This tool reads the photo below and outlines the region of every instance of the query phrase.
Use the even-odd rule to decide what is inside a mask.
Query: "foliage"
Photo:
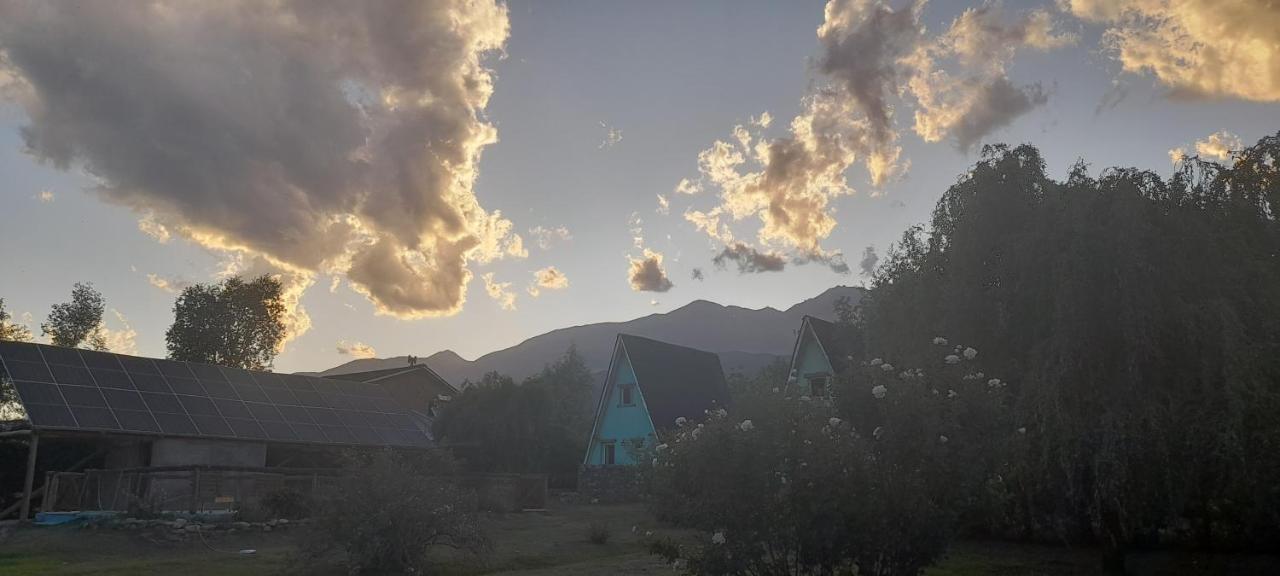
[[[785,382],[790,369],[789,360],[782,358],[778,358],[762,368],[753,376],[748,376],[738,372],[731,373],[725,378],[731,398],[746,397],[759,394],[779,385],[780,382]]]
[[[1035,147],[988,147],[978,164],[941,197],[928,228],[909,229],[879,268],[857,324],[867,346],[914,366],[936,361],[937,349],[927,341],[940,334],[980,343],[988,368],[1011,382],[1010,423],[1020,432],[1015,441],[996,447],[996,459],[1010,462],[996,485],[970,486],[971,499],[991,496],[983,518],[988,531],[1102,544],[1117,554],[1137,545],[1171,541],[1230,547],[1280,545],[1280,496],[1273,482],[1280,470],[1280,289],[1279,243],[1280,135],[1237,153],[1231,166],[1190,159],[1169,179],[1134,169],[1107,169],[1094,178],[1083,164],[1075,165],[1064,182],[1051,180]]]
[[[775,388],[738,399],[734,412],[713,411],[703,423],[688,423],[655,450],[652,474],[652,506],[658,517],[703,531],[705,542],[685,558],[694,574],[831,574],[856,568],[858,574],[879,575],[913,574],[940,558],[971,479],[986,472],[969,465],[974,455],[982,452],[1000,425],[998,417],[980,426],[971,420],[999,412],[1003,388],[969,378],[973,365],[938,371],[948,390],[963,390],[963,394],[936,394],[922,370],[898,370],[878,359],[860,368],[843,381],[838,393],[858,409],[849,417],[839,417],[845,407],[803,397],[793,398],[785,388]],[[671,561],[678,560],[679,549],[668,546],[657,549]],[[972,401],[958,400],[972,393]]]
[[[174,308],[175,318],[166,335],[169,357],[176,360],[208,363],[240,368],[262,370],[270,368],[286,334],[283,318],[285,313],[281,284],[278,278],[264,275],[247,282],[237,276],[229,277],[219,284],[198,284],[185,288],[176,300]]]
[[[588,527],[588,541],[594,544],[601,545],[607,544],[610,538],[611,533],[607,525],[593,522]]]
[[[466,386],[464,392],[447,404],[434,424],[434,433],[444,442],[455,446],[456,453],[465,455],[465,460],[472,469],[485,472],[549,472],[555,477],[572,478],[580,461],[590,422],[589,406],[593,378],[580,355],[572,348],[562,357],[519,386],[509,377],[493,372],[486,374],[478,384]]]
[[[89,339],[93,348],[100,350],[105,349],[105,341],[100,331],[105,305],[103,296],[88,282],[74,284],[70,302],[57,304],[53,306],[46,322],[41,325],[42,333],[51,337],[50,343],[56,346],[77,347]]]
[[[474,496],[458,489],[446,478],[453,470],[453,463],[440,452],[402,453],[381,451],[372,454],[352,455],[348,473],[337,492],[322,503],[318,519],[305,531],[300,559],[305,563],[318,562],[331,551],[339,550],[346,554],[348,569],[359,574],[422,573],[429,571],[431,548],[446,547],[476,553],[486,550],[489,543],[476,522]]]
[[[24,325],[13,322],[11,314],[6,310],[3,298],[0,298],[0,340],[23,342],[27,342],[32,339],[32,335],[29,329]]]

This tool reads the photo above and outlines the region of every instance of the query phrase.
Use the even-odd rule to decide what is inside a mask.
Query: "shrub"
[[[602,545],[606,544],[610,538],[611,534],[606,524],[592,522],[588,528],[588,539],[592,544]]]
[[[1004,385],[978,376],[972,358],[945,365],[942,358],[932,381],[923,371],[895,369],[879,361],[852,370],[843,380],[835,403],[791,396],[785,388],[751,394],[737,402],[734,414],[715,410],[702,423],[687,423],[654,449],[651,506],[659,518],[703,531],[702,543],[688,550],[667,546],[652,549],[670,561],[684,560],[689,570],[698,575],[827,574],[850,572],[873,576],[913,575],[940,558],[959,519],[979,503],[972,498],[973,488],[1000,466],[999,457],[987,454],[992,443],[1012,433],[1004,416]]]
[[[451,460],[438,453],[407,454],[384,451],[351,458],[350,472],[333,498],[320,506],[319,516],[302,541],[301,562],[314,562],[336,549],[345,553],[350,572],[365,574],[403,573],[423,573],[429,569],[429,553],[433,547],[448,547],[477,554],[488,548],[488,541],[476,522],[474,495],[461,491],[445,478],[453,469]]]

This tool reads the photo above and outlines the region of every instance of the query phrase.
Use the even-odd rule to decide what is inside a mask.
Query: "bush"
[[[610,538],[611,534],[607,526],[603,524],[592,522],[588,529],[588,539],[592,544],[602,545],[606,544]]]
[[[383,451],[368,455],[351,457],[350,471],[333,498],[320,506],[319,516],[302,541],[301,562],[315,562],[335,549],[345,553],[350,572],[363,574],[422,573],[428,570],[430,549],[441,546],[476,553],[488,549],[488,541],[475,520],[475,496],[458,489],[445,477],[453,471],[452,462],[442,454],[434,452],[411,454]]]
[[[689,551],[667,546],[652,549],[670,561],[685,561],[689,570],[698,575],[831,574],[856,570],[859,575],[885,576],[915,574],[941,557],[953,530],[970,509],[982,505],[970,496],[1001,464],[989,447],[1010,435],[1003,383],[980,377],[972,359],[947,363],[940,354],[932,380],[922,371],[896,369],[878,360],[852,370],[841,382],[836,403],[790,396],[786,388],[755,392],[737,402],[733,415],[719,409],[700,423],[687,423],[653,450],[652,509],[662,519],[703,531],[703,542]]]

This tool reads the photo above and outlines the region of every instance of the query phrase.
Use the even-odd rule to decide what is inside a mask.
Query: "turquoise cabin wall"
[[[816,338],[812,336],[812,332],[806,324],[805,332],[799,348],[795,365],[796,374],[804,394],[812,394],[812,389],[806,374],[820,373],[829,375],[833,373],[832,367]]]
[[[604,400],[603,412],[596,428],[596,434],[592,441],[586,461],[586,465],[603,465],[603,454],[602,441],[615,441],[615,464],[635,464],[627,447],[631,440],[639,438],[645,439],[645,445],[651,445],[655,436],[643,395],[636,383],[634,371],[626,355],[619,350],[619,358],[615,358],[615,368],[613,380],[607,384],[609,397]],[[621,390],[623,385],[633,385],[633,404],[629,406],[621,406],[622,394]]]

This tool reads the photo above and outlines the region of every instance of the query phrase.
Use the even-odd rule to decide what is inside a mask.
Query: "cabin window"
[[[810,395],[814,397],[826,397],[828,392],[829,377],[825,375],[818,376],[809,377],[810,391]]]
[[[602,461],[604,465],[614,465],[616,462],[616,450],[614,442],[602,442]]]
[[[630,406],[634,405],[633,391],[634,387],[633,385],[625,385],[621,387],[621,393],[620,406]]]

